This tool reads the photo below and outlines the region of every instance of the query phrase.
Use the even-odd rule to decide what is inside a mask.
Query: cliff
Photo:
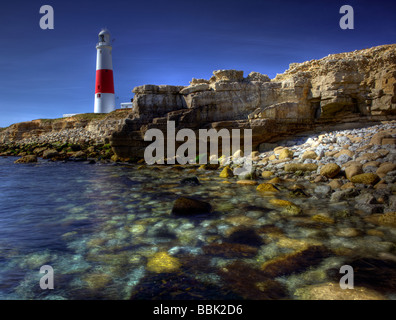
[[[216,70],[210,79],[193,79],[188,87],[161,85],[145,85],[134,88],[133,110],[128,116],[122,129],[113,133],[111,141],[114,152],[122,158],[127,158],[133,155],[142,156],[147,143],[143,141],[144,133],[151,128],[157,128],[166,132],[166,122],[171,120],[176,122],[177,129],[188,128],[195,130],[202,128],[229,128],[253,129],[253,147],[258,148],[261,143],[276,140],[283,136],[306,130],[321,128],[325,125],[344,123],[360,123],[392,119],[396,119],[396,45],[392,44],[346,53],[329,55],[323,59],[291,64],[288,70],[271,80],[268,76],[253,71],[245,78],[242,71],[234,70]]]
[[[302,63],[292,63],[288,70],[271,80],[267,75],[253,72],[244,77],[243,71],[233,70],[215,70],[210,79],[192,79],[189,86],[145,85],[134,88],[133,108],[129,111],[121,110],[105,115],[84,115],[55,120],[36,120],[29,122],[18,123],[0,131],[0,144],[18,144],[56,142],[81,143],[90,144],[110,142],[113,150],[120,159],[142,157],[145,149],[151,142],[144,142],[144,133],[151,128],[159,128],[166,135],[167,121],[175,121],[176,129],[190,128],[198,132],[199,128],[211,129],[253,129],[253,149],[260,149],[260,144],[276,141],[284,137],[303,131],[322,130],[326,127],[348,123],[359,125],[370,122],[396,119],[396,43],[347,53],[333,54],[319,60],[313,60]]]

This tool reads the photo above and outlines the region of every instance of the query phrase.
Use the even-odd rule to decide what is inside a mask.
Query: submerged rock
[[[218,273],[224,280],[226,287],[242,296],[245,299],[257,300],[280,299],[287,297],[287,290],[281,283],[266,276],[258,269],[256,269],[244,262],[236,261],[218,270]]]
[[[183,178],[180,182],[180,184],[185,185],[200,185],[199,179],[196,177],[186,177],[188,178]]]
[[[261,267],[262,272],[270,277],[275,277],[292,274],[293,273],[298,273],[303,271],[309,267],[319,264],[322,260],[330,255],[329,251],[323,246],[311,246],[307,248],[302,250],[301,250],[272,259],[264,263]]]
[[[354,285],[361,286],[385,294],[390,293],[394,293],[396,289],[396,261],[389,259],[379,259],[366,257],[368,258],[358,258],[353,260],[345,261],[345,264],[350,265],[354,271]],[[340,274],[338,269],[331,269],[327,271],[331,279],[339,281]]]
[[[373,214],[369,216],[365,217],[365,220],[370,223],[386,226],[396,227],[396,212],[386,212],[388,213],[380,214]]]
[[[299,215],[302,211],[302,209],[296,205],[294,203],[287,200],[277,199],[270,199],[269,202],[273,205],[278,207],[282,207],[284,209],[283,212],[284,213],[288,215]]]
[[[254,247],[249,245],[237,243],[231,243],[226,242],[222,243],[212,243],[202,247],[204,254],[218,256],[226,258],[247,258],[254,257],[258,251],[257,247]]]
[[[260,247],[263,243],[263,239],[257,234],[255,230],[251,228],[241,227],[242,228],[238,228],[231,233],[226,239],[227,242],[232,243],[236,243],[243,244],[255,247]]]
[[[173,207],[171,212],[173,215],[180,216],[187,216],[199,214],[206,214],[211,212],[212,211],[212,207],[209,203],[199,200],[187,197],[180,197],[174,202]]]
[[[294,293],[297,299],[306,300],[387,300],[387,298],[381,294],[375,291],[359,286],[352,289],[341,289],[339,282],[329,282],[317,285],[312,285],[297,289]]]
[[[180,268],[181,264],[177,258],[171,256],[166,252],[157,252],[159,253],[155,253],[152,257],[150,257],[147,263],[147,270],[152,272],[159,273],[163,273],[174,272],[178,270]]]
[[[279,192],[279,189],[272,184],[270,183],[261,183],[256,189],[257,191],[264,192]]]
[[[15,163],[35,163],[39,160],[37,160],[37,156],[35,155],[26,155],[19,159],[14,162]]]

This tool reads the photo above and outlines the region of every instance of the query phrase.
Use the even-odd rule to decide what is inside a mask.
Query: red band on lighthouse
[[[102,69],[100,70],[96,70],[96,77],[95,94],[98,93],[112,93],[114,94],[113,70],[106,69]]]

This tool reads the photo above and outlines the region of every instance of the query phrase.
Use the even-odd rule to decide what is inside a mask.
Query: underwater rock
[[[180,184],[185,185],[200,185],[199,179],[195,176],[196,177],[191,177],[183,178],[180,182]]]
[[[187,216],[199,214],[206,214],[211,212],[212,211],[212,207],[209,203],[199,200],[187,197],[180,197],[174,202],[173,207],[171,212],[173,215],[180,216]]]
[[[35,155],[26,155],[24,156],[19,159],[13,162],[16,163],[36,163],[37,161],[37,156]]]
[[[370,223],[386,226],[396,227],[396,212],[386,212],[388,213],[380,214],[373,214],[369,216],[365,217],[365,220]]]
[[[284,213],[288,215],[297,215],[301,213],[302,211],[302,209],[296,205],[294,203],[287,200],[278,199],[274,198],[276,199],[270,199],[269,201],[272,205],[276,206],[281,207],[284,209],[283,212]]]
[[[166,252],[157,252],[159,253],[155,253],[152,257],[150,257],[147,263],[147,270],[152,272],[159,273],[163,273],[174,272],[178,270],[180,268],[181,264],[177,258],[171,256]]]
[[[264,192],[279,192],[279,189],[272,184],[270,183],[261,183],[256,189],[257,191]]]
[[[220,166],[220,164],[212,164],[208,163],[210,164],[204,164],[199,167],[198,170],[217,170]]]
[[[182,272],[178,272],[176,273],[163,273],[159,274],[151,273],[148,274],[140,280],[138,285],[134,289],[130,297],[130,300],[205,300],[209,299],[218,300],[226,300],[228,299],[239,300],[243,298],[239,295],[233,293],[228,290],[214,284],[199,281],[190,274],[192,273]],[[202,269],[202,261],[199,262],[195,261],[195,265],[200,265]]]
[[[384,260],[366,257],[368,258],[359,258],[352,260],[346,261],[345,264],[350,265],[354,271],[354,284],[357,286],[362,286],[366,288],[371,289],[383,294],[390,293],[394,293],[396,289],[396,263],[394,260],[384,259]],[[328,274],[331,279],[335,281],[339,281],[340,275],[338,270],[335,268],[328,270]]]
[[[258,185],[258,182],[253,180],[239,180],[238,179],[237,184],[244,185],[249,185],[253,186]]]
[[[311,266],[314,266],[318,264],[325,258],[330,255],[330,251],[323,246],[311,246],[305,249],[296,251],[292,253],[283,255],[270,260],[266,262],[261,266],[261,270],[269,277],[275,277],[292,274],[293,273],[299,273]]]
[[[231,243],[225,242],[223,243],[211,243],[207,245],[202,247],[204,254],[209,255],[219,256],[227,258],[246,258],[255,256],[259,250],[257,248],[248,245],[236,243]]]
[[[218,274],[224,279],[225,286],[245,299],[256,300],[282,299],[287,297],[287,291],[283,284],[270,278],[265,275],[258,269],[256,269],[244,262],[236,261],[218,270]]]
[[[328,224],[333,224],[335,223],[334,219],[331,218],[327,216],[319,214],[312,216],[312,218],[310,218],[316,222],[318,222]]]
[[[272,185],[276,184],[280,184],[284,182],[284,180],[278,177],[275,177],[273,178],[266,183],[270,184],[274,184]]]
[[[89,274],[85,277],[82,279],[86,282],[89,289],[96,290],[101,289],[107,286],[111,281],[112,280],[110,275],[103,273],[92,273],[94,274]]]
[[[387,298],[381,294],[375,291],[362,287],[358,286],[357,288],[355,285],[353,290],[343,289],[340,286],[339,282],[329,282],[322,284],[316,285],[312,285],[297,289],[294,293],[297,299],[306,300],[387,300]]]
[[[243,244],[255,247],[260,247],[263,243],[263,239],[257,234],[255,230],[251,228],[242,227],[234,230],[232,232],[226,239],[226,242]]]

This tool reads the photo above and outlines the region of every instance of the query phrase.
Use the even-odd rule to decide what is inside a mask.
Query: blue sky
[[[0,66],[0,128],[14,123],[42,118],[59,118],[65,113],[80,113],[93,112],[94,102],[95,68],[97,35],[102,27],[108,27],[114,39],[113,48],[113,68],[117,103],[129,101],[133,95],[130,91],[137,85],[152,84],[188,85],[192,77],[209,79],[214,69],[242,69],[246,74],[255,71],[267,74],[272,78],[285,71],[290,63],[322,58],[328,54],[356,50],[384,44],[396,43],[396,2],[387,0],[366,1],[362,0],[281,1],[253,0],[187,0],[149,1],[119,0],[106,1],[100,0],[55,0],[14,0],[2,3],[0,14],[1,27]],[[355,30],[342,30],[339,26],[340,15],[339,10],[343,4],[350,4],[354,9]],[[40,7],[47,4],[54,8],[54,30],[40,30]]]

